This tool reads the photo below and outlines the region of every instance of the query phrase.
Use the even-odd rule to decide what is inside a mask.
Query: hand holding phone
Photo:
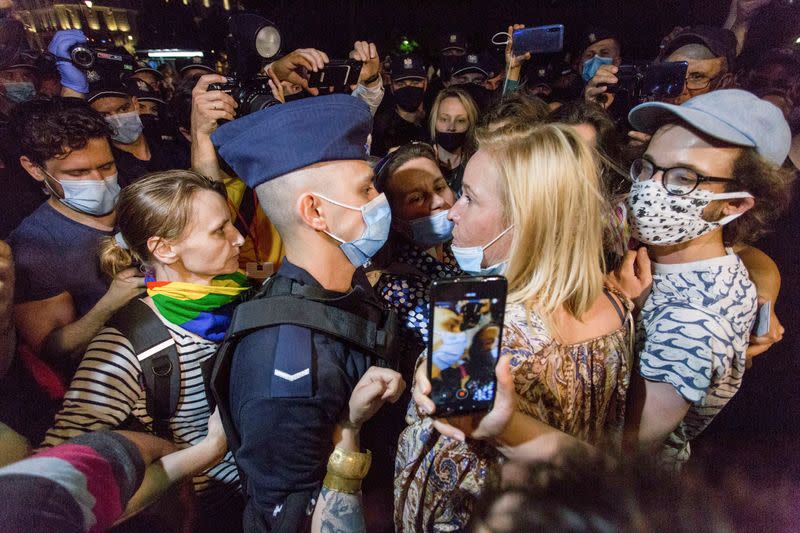
[[[502,340],[503,319],[507,286],[505,277],[479,277],[435,281],[431,288],[431,306],[429,320],[428,377],[431,384],[431,398],[436,407],[436,416],[484,411],[490,409],[494,400],[496,385],[494,371]]]
[[[512,35],[512,50],[515,55],[519,55],[528,52],[532,54],[544,54],[562,52],[564,43],[564,25],[560,24],[556,24],[515,30]]]
[[[308,87],[313,88],[323,88],[332,87],[336,90],[348,90],[350,86],[357,84],[363,64],[361,61],[347,59],[345,60],[332,60],[326,64],[324,68],[315,72],[313,71],[308,73]]]

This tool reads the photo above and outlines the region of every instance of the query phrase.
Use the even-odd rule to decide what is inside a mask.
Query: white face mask
[[[690,241],[721,227],[739,217],[742,213],[730,215],[715,221],[708,221],[702,218],[703,211],[712,201],[752,197],[748,192],[714,193],[698,189],[687,195],[681,196],[670,195],[661,184],[651,180],[633,183],[626,201],[631,223],[633,237],[642,243],[654,245],[672,245]]]
[[[118,174],[116,173],[101,180],[58,180],[48,173],[43,171],[51,179],[59,183],[63,191],[63,195],[59,195],[46,180],[44,182],[49,192],[63,204],[75,211],[94,216],[103,216],[113,211],[120,192],[120,188],[117,180]]]
[[[480,267],[483,261],[485,251],[513,228],[513,224],[484,246],[460,247],[452,245],[451,250],[462,271],[471,275],[478,276],[501,275],[505,273],[507,267],[508,261],[502,261],[494,265],[484,268]]]
[[[459,362],[463,356],[468,344],[468,340],[466,332],[437,332],[436,335],[442,343],[432,352],[432,361],[438,368],[443,369],[448,368]]]

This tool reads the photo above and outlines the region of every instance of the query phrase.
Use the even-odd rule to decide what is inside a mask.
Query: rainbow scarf
[[[146,277],[147,291],[161,315],[170,322],[205,339],[215,342],[221,342],[231,321],[234,309],[246,296],[245,292],[251,288],[244,274],[237,272],[215,277],[208,286],[181,282],[159,282],[149,275]]]

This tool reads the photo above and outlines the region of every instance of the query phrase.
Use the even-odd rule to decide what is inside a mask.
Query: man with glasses
[[[683,94],[669,102],[680,105],[693,97],[728,87],[732,84],[737,42],[735,36],[730,30],[708,26],[697,26],[683,29],[663,45],[656,62],[689,62]]]
[[[729,247],[758,239],[789,201],[790,173],[780,168],[789,152],[790,131],[780,109],[742,90],[720,90],[694,98],[680,106],[655,102],[642,104],[631,111],[629,121],[639,130],[654,134],[646,153],[631,165],[632,187],[627,203],[633,237],[645,245],[653,263],[652,288],[640,312],[636,344],[640,355],[638,377],[632,387],[629,441],[644,449],[660,452],[664,462],[677,468],[690,457],[689,442],[702,432],[740,387],[746,363],[745,353],[757,310],[757,292],[741,259]],[[639,274],[646,280],[650,266],[644,257]]]

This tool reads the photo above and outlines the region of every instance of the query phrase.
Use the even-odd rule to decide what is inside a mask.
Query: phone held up
[[[493,406],[496,391],[495,369],[499,354],[502,338],[507,285],[506,278],[499,276],[449,279],[434,281],[431,287],[431,302],[429,314],[428,376],[432,385],[431,398],[436,405],[436,417],[487,411]]]
[[[363,63],[359,61],[350,59],[340,60],[333,59],[324,68],[316,72],[308,72],[308,83],[309,87],[320,88],[334,88],[335,92],[348,91],[351,86],[357,84],[359,79]]]
[[[529,51],[532,54],[544,54],[562,52],[564,44],[564,25],[560,24],[551,25],[520,29],[513,32],[512,41],[512,50],[515,55],[519,55]]]

